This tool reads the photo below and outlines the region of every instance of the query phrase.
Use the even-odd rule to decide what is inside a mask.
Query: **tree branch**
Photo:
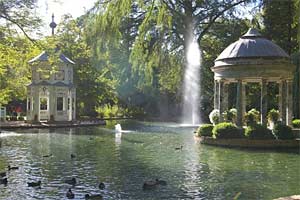
[[[37,44],[35,40],[30,37],[23,28],[17,21],[13,20],[7,16],[1,15],[0,14],[0,18],[6,19],[8,21],[12,23],[18,27],[23,33],[32,43]]]
[[[239,1],[226,7],[221,11],[214,16],[212,17],[211,18],[207,25],[200,34],[198,40],[199,44],[202,38],[218,18],[222,15],[227,11],[236,6],[249,0],[242,0],[240,1]]]

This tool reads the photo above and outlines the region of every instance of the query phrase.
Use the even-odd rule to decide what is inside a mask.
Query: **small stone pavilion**
[[[27,121],[71,121],[75,120],[75,113],[76,89],[73,83],[73,66],[75,63],[63,54],[59,54],[59,62],[55,67],[51,66],[49,60],[49,56],[47,52],[43,51],[41,54],[34,58],[29,61],[31,65],[32,75],[32,81],[27,87]],[[54,29],[56,25],[53,19],[54,17],[52,15],[52,21],[50,25],[52,29],[52,36],[54,33]]]
[[[261,123],[267,123],[267,82],[274,82],[279,84],[279,104],[280,118],[285,124],[290,125],[292,120],[292,82],[295,70],[295,66],[291,64],[289,56],[286,52],[277,45],[265,38],[254,28],[250,28],[246,34],[245,34],[237,41],[228,46],[217,58],[214,65],[211,69],[214,73],[214,108],[219,110],[221,116],[224,111],[228,109],[228,85],[231,83],[237,83],[236,96],[237,122],[238,127],[242,127],[244,114],[246,111],[246,97],[245,84],[252,82],[261,83],[261,87],[260,102]]]

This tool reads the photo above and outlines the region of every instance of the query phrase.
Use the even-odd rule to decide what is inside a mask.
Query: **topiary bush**
[[[228,122],[222,122],[224,123],[220,123],[215,126],[212,131],[213,133],[213,138],[218,139],[227,139],[238,138],[242,138],[243,136],[243,134],[241,130],[237,128],[237,126],[232,123]]]
[[[274,124],[278,123],[280,115],[278,110],[274,109],[271,109],[268,113],[267,117],[269,121],[269,122],[273,122]]]
[[[255,124],[255,125],[248,126],[245,131],[245,136],[249,138],[250,139],[276,139],[271,130],[269,129],[264,125],[259,124]]]
[[[218,109],[215,109],[211,111],[209,115],[210,122],[214,125],[218,123],[219,123],[219,117],[220,113]]]
[[[276,123],[273,129],[273,133],[277,139],[286,140],[291,139],[295,139],[296,136],[294,134],[291,127],[288,126],[283,124],[278,123],[277,125]]]
[[[230,108],[232,109],[223,112],[223,116],[225,121],[228,122],[236,123],[237,114],[237,110],[234,108]]]
[[[204,124],[200,126],[199,127],[196,132],[196,135],[200,137],[201,136],[205,136],[212,137],[212,131],[214,127],[212,124]]]
[[[294,119],[292,122],[293,127],[296,128],[300,128],[300,119]]]
[[[247,125],[248,126],[254,125],[258,123],[260,120],[260,112],[255,109],[252,109],[248,111],[245,115],[245,122]]]

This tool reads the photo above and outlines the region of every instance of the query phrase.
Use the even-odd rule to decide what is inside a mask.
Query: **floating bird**
[[[67,193],[66,192],[66,197],[69,199],[74,199],[75,195],[72,191],[70,187]]]
[[[105,184],[103,182],[99,183],[99,187],[98,185],[99,189],[103,190],[105,188]]]
[[[5,177],[6,176],[6,172],[0,172],[0,177]]]
[[[3,178],[1,179],[0,180],[0,184],[2,184],[7,185],[8,181],[7,178]]]
[[[76,185],[76,181],[77,183],[76,178],[72,177],[74,178],[68,179],[67,180],[66,178],[65,183],[75,186],[73,185]]]
[[[49,154],[47,155],[43,155],[43,157],[51,157],[52,155],[53,154]]]
[[[20,168],[16,166],[10,167],[12,166],[8,165],[8,170],[16,170]]]
[[[86,193],[85,198],[87,200],[102,200],[103,199],[102,195],[98,194],[91,195],[87,194]]]
[[[71,159],[74,159],[76,156],[73,154],[70,155]]]
[[[41,186],[41,181],[36,181],[38,182],[27,182],[29,188],[30,187],[36,187]]]
[[[176,147],[175,150],[182,150],[183,146],[181,145],[180,147]]]
[[[153,189],[158,185],[157,181],[149,180],[151,181],[148,181],[144,182],[143,187],[143,189]]]
[[[155,182],[156,180],[157,184],[165,186],[167,185],[167,182],[163,180],[156,179]]]

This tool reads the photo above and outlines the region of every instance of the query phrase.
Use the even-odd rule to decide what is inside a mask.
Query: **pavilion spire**
[[[52,21],[49,26],[51,27],[52,31],[52,37],[54,34],[54,29],[55,29],[57,25],[54,21],[54,12],[52,15]]]

